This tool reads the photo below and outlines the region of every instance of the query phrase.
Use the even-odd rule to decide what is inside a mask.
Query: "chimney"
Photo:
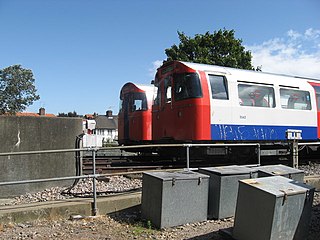
[[[45,116],[45,108],[41,107],[39,110],[39,115],[41,116]]]
[[[112,110],[107,110],[106,113],[107,118],[108,117],[112,117]]]

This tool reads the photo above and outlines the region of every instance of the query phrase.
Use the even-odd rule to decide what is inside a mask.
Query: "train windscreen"
[[[182,74],[175,74],[174,79],[174,97],[176,101],[193,98],[197,98],[202,97],[202,91],[199,77],[197,73],[184,73]]]

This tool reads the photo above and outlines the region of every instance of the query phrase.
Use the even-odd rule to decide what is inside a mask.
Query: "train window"
[[[119,108],[120,108],[119,112],[124,112],[125,114],[128,110],[129,112],[129,107],[131,98],[131,94],[124,94],[122,97],[121,95],[122,99],[120,97],[120,104]]]
[[[154,105],[160,105],[161,101],[161,87],[159,86],[157,86],[157,92],[155,96],[154,103]]]
[[[171,82],[171,78],[169,77],[167,78],[166,78],[164,83],[165,85],[165,101],[166,103],[170,103],[171,101],[171,87],[172,89],[171,84],[172,86]]]
[[[209,74],[209,79],[211,87],[212,98],[215,99],[226,99],[227,101],[228,97],[227,82],[225,77],[224,76],[210,75]]]
[[[174,95],[175,101],[176,101],[193,98],[197,98],[202,97],[202,91],[199,77],[197,73],[185,73],[181,74],[175,74],[174,79]]]
[[[123,110],[123,101],[124,100],[120,99],[119,106],[119,112],[122,112]]]
[[[306,91],[289,89],[285,89],[281,88],[280,93],[281,107],[285,109],[290,109],[307,110],[311,110],[310,92]]]
[[[143,93],[134,93],[133,96],[132,106],[131,110],[132,112],[137,111],[142,111],[147,110],[147,102],[146,95]]]
[[[317,109],[320,110],[320,86],[313,86],[314,90],[315,88],[316,97]]]
[[[243,84],[239,84],[238,86],[238,90],[239,104],[242,106],[250,106],[259,107],[274,108],[275,106],[274,95],[274,91],[273,87],[262,86],[256,85]]]

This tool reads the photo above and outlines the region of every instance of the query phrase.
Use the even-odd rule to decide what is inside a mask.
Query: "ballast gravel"
[[[92,196],[93,179],[82,179],[71,189],[60,187],[54,187],[43,190],[43,191],[32,194],[28,193],[14,198],[8,202],[1,205],[15,205],[31,203],[38,202],[42,202],[58,200],[66,199],[76,197],[88,197]],[[135,179],[129,178],[122,176],[112,176],[110,177],[101,179],[101,178],[96,181],[96,188],[97,194],[102,196],[114,194],[129,191],[140,190],[142,185],[141,179]]]
[[[214,240],[225,239],[218,230],[227,229],[233,226],[234,219],[232,218],[221,220],[210,220],[203,222],[188,224],[176,227],[159,230],[153,228],[152,223],[141,221],[140,211],[138,208],[132,210],[106,216],[90,217],[81,217],[51,221],[45,220],[15,224],[16,223],[0,224],[0,239],[75,239],[79,240],[90,239],[113,239],[117,240],[126,239],[182,239],[203,240],[210,239]],[[43,201],[49,201],[68,198],[80,195],[84,196],[89,195],[92,188],[92,179],[80,180],[77,185],[70,191],[70,194],[60,194],[67,191],[62,188],[51,188],[35,194],[28,194],[15,198],[8,204],[13,205]],[[114,176],[97,181],[96,185],[98,193],[102,195],[110,194],[114,194],[120,191],[128,191],[141,188],[141,179],[132,179],[121,176]],[[320,239],[320,193],[315,193],[312,212],[311,222],[308,240],[316,240]],[[320,164],[312,164],[300,167],[305,171],[306,175],[320,174]]]

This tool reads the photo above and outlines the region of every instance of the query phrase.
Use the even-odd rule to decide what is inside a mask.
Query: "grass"
[[[135,236],[144,235],[142,234],[147,234],[149,235],[154,233],[158,231],[152,227],[152,224],[150,220],[149,220],[145,222],[139,222],[133,225],[133,229],[132,231]]]

